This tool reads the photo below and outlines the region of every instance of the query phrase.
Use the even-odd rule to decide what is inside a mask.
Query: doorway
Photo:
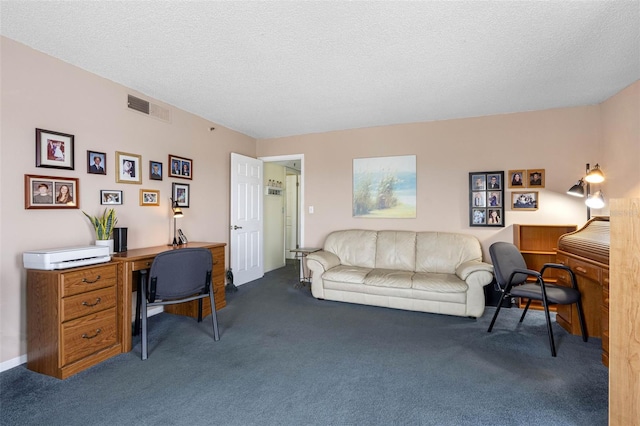
[[[285,178],[284,197],[285,205],[282,211],[283,219],[270,221],[265,217],[265,227],[276,227],[279,229],[270,229],[271,232],[265,232],[265,248],[271,245],[276,246],[283,247],[282,259],[286,262],[286,259],[294,259],[293,254],[288,250],[303,246],[304,240],[304,217],[302,209],[304,205],[304,154],[264,157],[259,157],[262,161],[284,167]],[[266,240],[273,238],[282,238],[278,242]]]

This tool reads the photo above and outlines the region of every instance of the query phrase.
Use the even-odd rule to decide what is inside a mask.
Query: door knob
[[[241,229],[243,229],[242,227],[235,225],[231,228],[234,230]]]

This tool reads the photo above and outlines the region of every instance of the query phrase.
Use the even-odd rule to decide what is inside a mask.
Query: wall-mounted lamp
[[[177,228],[176,219],[178,218],[182,218],[184,215],[181,209],[178,204],[178,202],[171,199],[172,204],[173,220],[173,233],[174,237],[173,240],[172,245],[175,246],[179,245],[179,241],[177,237]]]
[[[587,162],[586,167],[586,176],[580,180],[567,191],[567,194],[578,197],[587,197],[585,203],[587,206],[587,221],[591,218],[590,208],[599,209],[605,207],[605,202],[603,194],[600,190],[593,194],[590,193],[590,183],[602,183],[605,179],[604,174],[597,163],[592,170]],[[586,195],[585,192],[585,186],[586,188]]]

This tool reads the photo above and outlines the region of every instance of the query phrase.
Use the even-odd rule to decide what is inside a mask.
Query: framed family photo
[[[53,131],[36,128],[36,167],[52,168],[74,170],[74,135]]]
[[[527,211],[533,211],[538,209],[539,200],[537,191],[515,191],[511,193],[512,210]]]
[[[25,202],[25,209],[79,209],[79,178],[69,178],[48,176],[32,175],[25,175],[25,190],[24,194]]]
[[[141,156],[139,155],[121,152],[116,152],[116,182],[120,183],[142,184],[141,169]]]
[[[100,190],[100,204],[105,205],[123,205],[123,192],[119,190]]]
[[[504,227],[504,171],[497,172],[475,172],[469,173],[469,225],[474,227],[478,226],[489,227]]]
[[[190,159],[169,154],[168,158],[169,170],[168,176],[187,179],[192,179],[193,171],[193,161]]]
[[[150,180],[162,180],[163,178],[163,164],[160,162],[154,161],[150,161],[149,164],[149,176]]]
[[[172,183],[172,196],[173,202],[177,202],[179,207],[184,208],[189,208],[190,190],[190,185],[188,184]]]
[[[140,206],[159,206],[160,202],[159,203],[160,190],[142,189],[140,191]]]
[[[545,188],[545,169],[527,169],[528,181],[528,187],[533,188]]]
[[[518,170],[508,170],[508,183],[509,181],[508,188],[526,188],[526,182],[525,180],[527,175],[524,169]]]
[[[106,153],[91,151],[87,151],[87,173],[94,174],[99,174],[106,175]]]

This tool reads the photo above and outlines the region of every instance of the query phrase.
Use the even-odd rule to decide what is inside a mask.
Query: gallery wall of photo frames
[[[516,211],[533,211],[539,208],[539,193],[536,189],[545,187],[545,169],[523,169],[509,170],[505,180],[504,171],[469,172],[469,226],[498,227],[504,227],[504,216],[505,206],[510,204],[511,210]],[[505,200],[505,186],[513,190]]]
[[[80,178],[34,175],[25,174],[24,191],[25,209],[79,209]],[[75,170],[75,135],[36,128],[35,167],[69,170]],[[142,184],[144,175],[142,156],[137,154],[115,151],[115,184]],[[193,180],[193,159],[168,154],[169,169],[164,172],[163,163],[158,161],[149,161],[148,177],[150,181],[162,181],[164,175],[173,178]],[[86,156],[86,174],[107,176],[107,153],[87,149]],[[100,205],[123,205],[123,190],[104,189],[98,193]],[[189,184],[173,183],[171,197],[176,200],[181,208],[188,208],[190,195]],[[155,189],[140,189],[139,206],[160,206],[160,191]]]

